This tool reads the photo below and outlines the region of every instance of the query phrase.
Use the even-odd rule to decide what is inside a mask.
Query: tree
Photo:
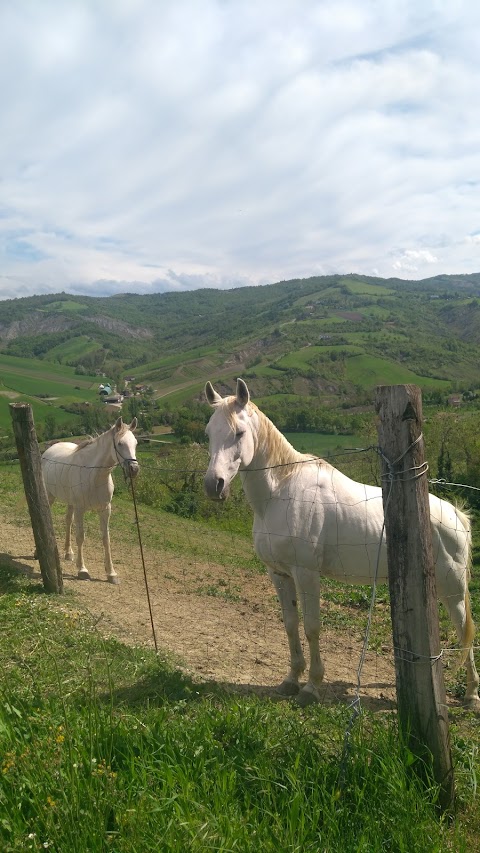
[[[50,413],[46,415],[44,422],[44,436],[45,440],[49,440],[57,436],[57,422],[54,413]]]

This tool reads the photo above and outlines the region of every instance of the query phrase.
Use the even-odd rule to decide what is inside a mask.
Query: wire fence
[[[95,519],[88,518],[86,525],[85,559],[93,581],[80,584],[72,565],[63,562],[66,590],[73,591],[76,605],[92,613],[104,630],[126,641],[154,646],[157,651],[173,655],[179,664],[200,679],[212,679],[234,690],[272,694],[272,689],[283,680],[288,669],[288,646],[285,634],[285,618],[272,585],[252,547],[251,516],[239,486],[232,496],[232,508],[211,504],[203,497],[202,484],[205,467],[202,448],[195,450],[193,464],[175,468],[163,458],[140,458],[141,473],[137,482],[125,483],[117,474],[112,520],[112,553],[121,586],[113,588],[105,582],[101,544]],[[348,701],[356,715],[362,706],[373,708],[395,708],[394,656],[405,653],[392,645],[388,597],[384,574],[380,573],[381,553],[379,543],[358,537],[342,541],[337,534],[336,547],[342,564],[334,579],[327,572],[321,583],[321,651],[326,673],[320,692],[322,702]],[[9,520],[1,525],[3,541],[0,548],[18,571],[27,571],[34,580],[40,577],[33,559],[33,544],[26,509],[18,500],[21,486],[15,458],[2,465],[13,477],[2,492],[9,505]],[[349,449],[327,456],[329,464],[342,459],[342,468],[379,487],[381,480],[377,446]],[[450,622],[442,616],[440,655],[445,665],[450,698],[460,700],[464,692],[463,679],[453,673],[460,647]],[[311,497],[288,494],[283,503],[303,513],[311,512]],[[367,566],[367,577],[359,576],[364,583],[352,587],[351,551]],[[433,478],[428,482],[435,491],[478,488]],[[383,500],[362,484],[364,513],[373,503]],[[304,624],[317,602],[305,595],[302,604]],[[62,507],[53,511],[59,542],[62,538]],[[298,537],[291,537],[293,551],[312,545]],[[449,516],[439,520],[450,534],[457,535]],[[337,518],[349,507],[336,497]],[[309,649],[303,634],[300,641],[304,655]],[[329,473],[334,492],[336,467]],[[20,526],[25,536],[12,532]],[[294,489],[295,472],[289,476]],[[426,469],[413,475],[426,475]],[[347,586],[337,583],[339,577]]]

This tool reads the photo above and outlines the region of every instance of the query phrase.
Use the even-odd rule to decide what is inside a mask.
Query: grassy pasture
[[[259,364],[261,365],[256,365],[252,368],[245,371],[243,375],[248,378],[249,375],[253,373],[258,377],[273,378],[279,378],[279,371],[267,365],[263,365]]]
[[[80,376],[75,374],[72,367],[38,359],[26,358],[11,356],[0,353],[0,380],[5,375],[13,375],[29,377],[38,377],[41,379],[62,383],[73,386],[77,385],[84,389],[88,389],[98,381],[98,377],[93,376]]]
[[[347,710],[316,708],[301,712],[290,704],[226,693],[217,687],[194,681],[161,657],[102,638],[71,601],[50,601],[37,590],[26,588],[0,568],[3,591],[0,601],[4,640],[0,654],[3,672],[0,741],[2,749],[0,838],[3,851],[54,849],[66,853],[114,850],[118,853],[142,853],[153,850],[200,853],[208,850],[275,851],[360,851],[409,850],[467,852],[465,825],[472,816],[472,778],[465,772],[463,814],[455,825],[441,822],[435,812],[435,788],[423,790],[407,769],[412,757],[400,743],[393,719],[377,720],[367,714],[354,730],[346,760],[342,759],[343,738],[348,722]],[[459,740],[456,749],[461,761],[468,760],[468,747]]]
[[[39,395],[79,401],[83,401],[87,400],[92,402],[98,398],[98,389],[75,387],[74,382],[60,381],[51,378],[47,375],[40,375],[32,376],[16,373],[8,373],[5,369],[0,372],[1,381],[6,388],[15,392],[33,397],[38,397]]]
[[[98,401],[97,377],[76,375],[71,367],[51,363],[41,360],[16,358],[0,354],[0,429],[11,429],[10,402],[28,402],[32,407],[35,422],[40,423],[50,414],[54,414],[57,424],[61,425],[72,420],[73,415],[64,411],[59,406],[74,402],[80,403],[86,401],[92,403]],[[40,399],[38,395],[48,395],[52,402]]]
[[[49,350],[48,355],[48,361],[58,359],[63,362],[76,361],[82,357],[100,349],[100,345],[86,336],[75,336],[71,341],[67,341]]]
[[[170,390],[163,391],[160,387],[155,394],[155,399],[159,402],[160,406],[163,399],[173,407],[180,405],[193,396],[196,396],[203,393],[204,385],[203,381],[200,383],[185,384],[176,390],[168,391]]]
[[[383,384],[397,384],[412,383],[424,388],[432,388],[447,389],[451,386],[449,381],[430,378],[418,375],[396,363],[364,354],[347,359],[346,364],[346,379],[366,389]]]
[[[169,376],[171,372],[175,368],[190,362],[195,362],[205,359],[213,364],[221,363],[222,357],[218,350],[211,347],[200,347],[193,350],[160,357],[151,362],[149,362],[134,369],[133,373],[143,379],[152,379],[156,373],[164,373]]]
[[[58,425],[62,425],[72,421],[72,414],[66,412],[52,404],[33,399],[25,395],[18,394],[12,397],[7,397],[2,395],[2,389],[0,386],[0,430],[11,431],[12,426],[11,413],[9,407],[11,403],[22,402],[28,403],[32,406],[32,411],[35,423],[39,424],[43,421],[47,415],[53,414]]]
[[[311,364],[317,356],[332,352],[346,352],[351,355],[361,354],[363,352],[361,348],[351,345],[334,345],[330,346],[313,346],[303,347],[302,349],[290,352],[278,360],[275,364],[280,368],[286,369],[290,368],[303,370]]]
[[[311,453],[314,455],[327,458],[331,454],[346,449],[362,447],[365,443],[365,439],[360,436],[354,435],[331,435],[316,433],[301,433],[303,432],[291,433],[285,432],[284,434],[288,441],[300,452]]]
[[[54,302],[50,302],[48,305],[48,311],[57,311],[63,313],[86,313],[90,310],[88,306],[73,300],[61,300]]]
[[[348,706],[297,708],[294,704],[251,693],[246,695],[191,677],[166,656],[104,638],[72,593],[59,598],[44,595],[37,583],[15,574],[4,555],[0,557],[0,617],[2,625],[0,707],[0,849],[6,852],[50,849],[64,853],[113,850],[118,853],[233,851],[378,853],[416,850],[426,853],[465,853],[476,848],[480,819],[476,781],[480,767],[476,739],[477,719],[462,710],[452,714],[452,735],[458,794],[456,821],[442,821],[435,809],[435,785],[420,786],[411,770],[415,757],[401,744],[394,715],[365,713],[354,725],[345,753],[345,735],[352,717]],[[204,525],[142,509],[142,527],[151,545],[167,521],[173,549],[195,537],[196,559],[206,559],[209,538]],[[6,465],[0,478],[0,505],[8,515],[15,514],[19,498],[18,469]],[[129,510],[121,489],[116,497],[115,541],[120,544],[127,528],[123,514]],[[325,593],[343,601],[340,584],[328,584]],[[222,533],[215,532],[222,553]]]
[[[377,285],[352,279],[347,277],[340,280],[339,284],[347,287],[348,291],[353,294],[373,296],[397,295],[395,291],[382,285]]]
[[[321,304],[324,299],[334,294],[338,295],[340,289],[338,285],[333,285],[324,289],[298,298],[293,303],[294,307],[312,304]]]
[[[366,317],[372,317],[379,320],[383,322],[392,316],[393,308],[387,308],[377,305],[370,305],[367,307],[359,309],[359,312]]]

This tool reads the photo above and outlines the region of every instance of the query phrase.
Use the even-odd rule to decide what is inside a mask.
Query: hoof
[[[313,704],[318,704],[320,701],[320,699],[317,691],[313,691],[310,689],[303,688],[299,693],[296,700],[299,707],[306,707]]]
[[[90,576],[87,570],[82,570],[78,572],[77,577],[80,580],[90,580]]]
[[[120,581],[117,575],[109,575],[107,579],[109,583],[114,584],[112,585],[117,585],[121,582]]]
[[[295,682],[286,679],[276,688],[276,692],[280,695],[286,697],[296,696],[299,691],[299,685]]]

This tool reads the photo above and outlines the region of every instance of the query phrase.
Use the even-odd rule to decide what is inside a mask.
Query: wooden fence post
[[[41,458],[30,404],[15,403],[10,405],[14,434],[21,468],[25,491],[44,588],[46,592],[63,593],[63,580],[59,555],[50,508],[41,470]]]
[[[382,457],[383,497],[396,680],[397,701],[400,727],[412,752],[427,762],[433,760],[433,774],[440,787],[440,807],[447,811],[453,807],[455,792],[442,661],[440,655],[438,608],[431,531],[428,489],[422,430],[422,406],[420,389],[412,385],[378,386],[376,396],[376,410],[379,416],[378,433]]]

